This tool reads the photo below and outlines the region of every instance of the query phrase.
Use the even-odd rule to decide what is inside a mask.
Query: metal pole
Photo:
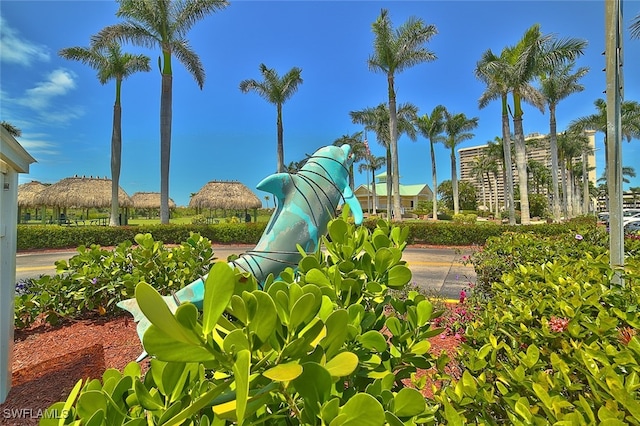
[[[605,38],[606,77],[607,121],[607,133],[606,137],[607,145],[607,180],[609,197],[610,255],[610,264],[612,268],[624,266],[623,200],[622,188],[621,109],[622,87],[622,62],[621,15],[621,0],[605,0]],[[612,282],[616,284],[623,284],[620,272],[615,272]]]

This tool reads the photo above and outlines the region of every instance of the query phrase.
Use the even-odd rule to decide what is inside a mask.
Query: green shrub
[[[136,246],[127,240],[110,251],[94,244],[89,247],[81,246],[77,248],[78,253],[67,261],[63,260],[56,262],[56,274],[52,276],[43,276],[17,286],[19,291],[15,299],[14,319],[16,328],[30,326],[39,316],[49,323],[55,324],[62,320],[82,317],[92,313],[102,315],[113,315],[123,313],[115,304],[121,300],[133,297],[136,284],[142,281],[152,283],[160,293],[167,295],[206,274],[213,261],[213,250],[209,240],[197,234],[191,234],[181,245],[167,249],[162,242],[154,240],[151,234],[137,234],[135,238]]]
[[[205,216],[201,214],[200,214],[193,216],[191,220],[191,223],[195,225],[203,225],[207,224],[207,220]]]
[[[462,379],[443,386],[434,397],[445,409],[435,413],[441,423],[460,424],[471,422],[478,424],[603,424],[611,425],[640,424],[640,259],[636,256],[625,260],[624,287],[611,282],[613,271],[599,235],[574,235],[544,238],[533,235],[505,235],[488,243],[491,254],[485,258],[510,257],[503,265],[501,278],[491,284],[491,296],[477,319],[468,326],[458,359],[463,365]],[[485,262],[479,262],[477,266],[486,267]]]
[[[401,257],[409,232],[381,221],[373,232],[338,218],[328,225],[331,241],[323,239],[326,249],[303,257],[297,270],[286,269],[278,280],[269,278],[261,291],[252,276],[233,270],[226,263],[215,263],[206,281],[202,313],[189,303],[182,304],[173,315],[157,292],[143,281],[136,288],[136,298],[140,307],[152,324],[144,336],[145,348],[152,358],[149,370],[143,377],[137,364],[128,365],[123,372],[107,370],[101,380],[79,381],[66,401],[53,404],[50,410],[69,414],[64,423],[79,421],[83,424],[215,424],[362,424],[364,413],[368,424],[420,424],[432,422],[437,406],[427,403],[418,390],[405,387],[402,380],[411,378],[417,369],[444,365],[446,358],[434,359],[429,353],[429,339],[442,331],[431,327],[431,321],[438,316],[430,302],[416,292],[410,292],[406,300],[391,297],[390,289],[401,289],[411,280],[411,274]],[[384,311],[387,306],[394,307],[388,316]]]

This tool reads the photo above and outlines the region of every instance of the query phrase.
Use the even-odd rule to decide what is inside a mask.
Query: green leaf
[[[78,415],[82,418],[88,419],[98,410],[106,411],[107,407],[107,401],[102,391],[96,390],[81,392],[76,407]]]
[[[236,413],[239,425],[243,424],[249,393],[249,380],[251,364],[251,352],[248,350],[241,350],[237,355],[233,368],[236,387]]]
[[[328,231],[331,239],[333,243],[342,244],[346,241],[348,230],[348,224],[341,220],[334,220],[330,222]]]
[[[394,336],[399,336],[404,332],[404,328],[403,328],[401,323],[397,317],[390,317],[385,321],[385,325]]]
[[[169,363],[155,359],[151,359],[150,364],[151,364],[150,371],[152,373],[153,379],[159,390],[164,396],[171,395],[185,367],[184,363]]]
[[[352,374],[357,367],[359,360],[357,355],[351,352],[341,352],[327,362],[324,367],[328,370],[332,377],[343,377]]]
[[[309,410],[315,418],[319,413],[319,409],[329,398],[333,384],[330,373],[322,366],[313,362],[303,363],[303,373],[291,382],[296,390],[302,397],[305,403],[305,410]]]
[[[342,426],[382,426],[385,422],[385,412],[380,402],[370,395],[365,393],[358,393],[347,401],[340,410],[341,421],[338,424]],[[330,423],[333,426],[334,422]]]
[[[156,393],[153,397],[142,382],[137,379],[134,383],[134,387],[137,398],[140,404],[144,409],[153,411],[156,410],[163,409],[164,407],[158,394]]]
[[[418,303],[416,307],[417,313],[417,318],[418,326],[420,327],[427,324],[431,320],[431,316],[433,312],[433,304],[427,300],[423,300]]]
[[[399,417],[403,417],[416,416],[422,413],[426,408],[425,400],[421,393],[415,389],[411,388],[402,388],[394,397],[394,413]]]
[[[520,416],[527,421],[528,424],[532,424],[532,416],[529,403],[526,397],[520,397],[516,402],[514,408],[516,413]]]
[[[279,364],[264,372],[263,375],[268,378],[272,380],[280,382],[284,382],[293,380],[302,374],[303,368],[297,361],[283,364]]]
[[[394,263],[394,258],[393,254],[390,249],[386,248],[380,248],[375,254],[374,263],[376,272],[380,275],[384,274],[387,271],[391,268]]]
[[[431,347],[431,344],[429,340],[423,340],[417,342],[410,347],[410,352],[413,354],[419,355],[423,355],[428,352]]]
[[[203,346],[187,343],[174,339],[174,336],[169,335],[155,325],[151,325],[144,334],[143,339],[143,345],[147,352],[155,356],[162,361],[185,362],[202,362],[211,361],[215,359],[213,355]]]
[[[394,265],[388,272],[388,280],[387,285],[394,289],[400,289],[411,281],[412,275],[411,270],[407,266],[403,265]]]
[[[296,329],[302,322],[306,321],[315,314],[314,307],[319,307],[320,300],[316,301],[316,297],[310,293],[306,293],[296,301],[291,310],[289,323],[291,328]]]
[[[214,328],[219,318],[229,304],[234,291],[235,281],[235,272],[229,265],[223,262],[216,262],[210,270],[207,278],[205,284],[203,306],[203,334],[208,335]]]
[[[276,306],[270,295],[263,291],[256,290],[252,292],[257,304],[255,313],[250,316],[249,331],[257,336],[261,343],[265,343],[274,332],[278,319]]]
[[[223,345],[224,351],[230,354],[235,354],[242,350],[250,350],[251,348],[243,329],[235,329],[224,338]]]
[[[343,309],[340,309],[333,312],[327,319],[325,323],[327,335],[320,341],[320,345],[325,349],[326,356],[329,358],[333,357],[342,347],[347,337],[348,330],[347,326],[349,319],[349,315],[347,311]]]
[[[314,284],[320,286],[331,286],[330,281],[322,271],[318,269],[310,269],[305,275],[305,282],[310,284]]]
[[[155,289],[145,282],[141,282],[136,286],[135,295],[138,305],[145,316],[151,323],[165,334],[175,340],[184,343],[199,345],[199,340],[191,330],[186,329],[179,323],[170,310],[164,299]]]
[[[62,411],[64,413],[69,413],[77,396],[81,389],[83,380],[81,378],[71,391],[64,404]],[[66,420],[62,415],[58,423],[59,426],[63,426]]]
[[[367,349],[373,349],[378,352],[384,352],[387,348],[387,342],[385,337],[379,331],[375,330],[370,330],[359,336],[358,336],[357,340]]]

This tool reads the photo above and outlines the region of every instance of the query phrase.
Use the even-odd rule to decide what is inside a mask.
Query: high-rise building
[[[459,161],[460,179],[469,182],[475,186],[478,198],[478,205],[495,206],[497,188],[497,200],[501,210],[505,204],[504,177],[502,173],[502,160],[495,160],[495,173],[486,173],[481,177],[477,175],[477,163],[485,158],[487,154],[488,144],[458,149]],[[527,162],[535,161],[551,172],[550,142],[548,136],[533,132],[525,137],[525,142],[527,146]],[[595,185],[596,181],[595,160],[595,131],[585,131],[588,140],[589,148],[586,160],[589,181]],[[539,192],[543,194],[548,194],[550,185],[538,185],[530,180],[529,187],[529,193]],[[514,156],[512,163],[514,187],[518,185],[518,174]],[[583,157],[575,157],[574,163],[581,162]],[[561,176],[557,177],[561,183]]]

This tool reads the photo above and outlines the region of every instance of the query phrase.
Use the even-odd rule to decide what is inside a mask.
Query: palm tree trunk
[[[521,115],[514,115],[515,150],[516,158],[516,166],[518,171],[520,200],[521,225],[530,225],[529,203],[528,196],[528,180],[526,158],[526,149]]]
[[[492,198],[493,194],[492,187],[491,177],[490,173],[486,172],[487,183],[489,188],[488,189],[489,195],[488,193],[489,205],[489,212],[493,211],[493,203]],[[484,180],[483,182],[483,192],[485,187],[484,184]]]
[[[509,225],[516,225],[515,212],[514,190],[513,179],[513,171],[511,157],[511,149],[510,130],[508,110],[507,98],[506,94],[502,96],[502,125],[503,143],[504,165],[504,183],[505,203],[508,210],[509,218]]]
[[[568,195],[567,197],[568,192],[567,183],[567,176],[566,167],[564,163],[564,161],[561,170],[561,178],[563,191],[562,204],[563,213],[565,220],[568,218],[568,208],[567,201]]]
[[[589,183],[588,174],[588,157],[587,153],[583,150],[582,157],[582,171],[583,193],[583,214],[588,214],[590,209],[589,207],[590,203]]]
[[[392,165],[391,167],[392,160],[390,148],[388,146],[386,153],[387,161],[386,159],[387,165],[387,171],[386,184],[387,194],[386,198],[387,212],[387,219],[390,220],[392,219],[391,215],[392,209]]]
[[[430,140],[430,153],[431,157],[432,179],[432,214],[433,220],[438,220],[437,215],[438,206],[437,205],[437,196],[436,198],[437,190],[437,184],[436,163],[434,147],[434,144],[432,140]]]
[[[399,162],[398,155],[397,132],[397,121],[396,98],[394,86],[394,78],[393,74],[388,74],[388,89],[389,103],[390,121],[389,125],[390,129],[390,146],[392,181],[393,211],[393,220],[402,220],[402,214],[400,198],[399,183]]]
[[[494,204],[495,212],[494,216],[496,219],[500,218],[499,204],[498,199],[498,192],[497,177],[497,173],[493,173],[494,184],[493,189],[494,187],[494,192],[495,206]]]
[[[456,165],[455,148],[452,146],[450,158],[451,157],[452,190],[453,194],[454,210],[454,215],[459,213],[459,195],[458,191],[457,170]]]
[[[165,68],[162,74],[160,125],[160,137],[161,141],[160,145],[160,172],[161,176],[160,193],[160,218],[161,224],[169,224],[169,175],[170,161],[171,141],[172,119],[172,86],[171,61],[170,54],[166,51],[164,60]]]
[[[558,175],[558,157],[557,134],[557,126],[555,112],[555,104],[549,104],[550,118],[550,149],[552,172],[552,192],[553,196],[552,213],[554,222],[560,222],[561,211],[560,207]]]
[[[376,191],[375,174],[375,169],[372,169],[372,193],[373,191],[372,198],[373,199],[372,206],[372,214],[375,215],[377,214],[377,195]]]
[[[572,218],[575,216],[574,211],[574,198],[573,194],[574,186],[574,181],[572,169],[572,162],[569,158],[567,165],[567,214],[568,214],[567,218]]]
[[[116,81],[116,101],[114,105],[111,153],[111,174],[112,178],[111,205],[110,226],[117,226],[120,224],[118,219],[119,205],[118,199],[119,181],[121,166],[121,149],[122,145],[121,132],[121,114],[120,93],[121,81]]]
[[[280,173],[284,172],[284,158],[283,135],[282,108],[282,104],[278,102],[277,107],[277,172]]]
[[[486,209],[487,205],[487,200],[484,182],[484,173],[482,173],[480,178],[479,180],[479,184],[480,182],[482,193],[483,205]]]

